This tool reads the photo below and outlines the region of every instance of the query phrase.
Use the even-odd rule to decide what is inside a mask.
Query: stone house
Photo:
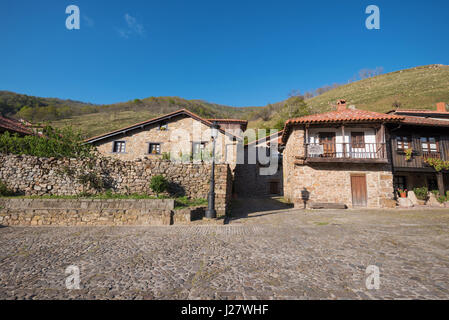
[[[242,136],[248,121],[235,119],[205,119],[185,109],[181,110],[123,128],[118,130],[87,139],[86,142],[95,146],[101,154],[123,160],[135,160],[139,158],[149,157],[160,158],[168,157],[172,160],[195,161],[210,159],[212,146],[211,139],[211,128],[214,121],[220,125],[216,142],[216,159],[218,163],[227,163],[234,169],[237,157],[237,145],[243,142]]]
[[[399,123],[403,120],[402,116],[359,110],[352,108],[347,108],[345,100],[340,100],[337,105],[338,110],[287,120],[282,137],[282,142],[285,146],[283,154],[284,184],[284,196],[296,205],[303,208],[305,200],[307,205],[314,203],[335,203],[342,204],[352,207],[381,207],[387,205],[394,196],[393,185],[392,163],[388,155],[388,133],[386,128],[388,124]]]
[[[344,204],[350,207],[383,207],[392,204],[389,200],[397,197],[397,189],[409,189],[425,186],[430,190],[438,190],[443,195],[449,188],[449,172],[445,170],[437,171],[425,161],[430,158],[449,161],[449,113],[446,103],[437,103],[437,110],[394,110],[385,114],[348,108],[344,100],[339,100],[336,111],[287,120],[281,142],[285,145],[283,156],[284,178],[284,196],[302,207],[306,198],[311,203],[335,203]]]

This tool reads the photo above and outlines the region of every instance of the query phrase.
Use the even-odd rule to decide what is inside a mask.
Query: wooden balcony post
[[[440,195],[443,196],[445,195],[444,181],[443,177],[443,173],[441,172],[437,172],[437,182]]]
[[[386,140],[385,133],[386,135],[385,125],[383,122],[381,125],[381,137],[380,142],[382,147],[381,156],[383,158],[385,158],[386,152],[386,147],[385,149],[386,144]]]
[[[308,125],[306,125],[305,128],[305,137],[304,135],[305,145],[304,143],[305,147],[304,158],[307,159],[308,157],[308,152],[309,140],[309,136]]]

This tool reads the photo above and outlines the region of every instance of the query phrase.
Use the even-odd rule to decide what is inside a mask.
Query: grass
[[[186,197],[180,197],[175,199],[175,210],[176,210],[189,207],[203,206],[207,206],[208,203],[206,199],[200,199],[202,198],[196,199],[190,199]]]
[[[428,65],[385,74],[371,78],[355,82],[339,87],[306,101],[314,110],[322,112],[330,110],[329,102],[335,103],[338,99],[342,98],[346,99],[349,105],[354,104],[358,109],[362,109],[380,112],[386,112],[393,109],[392,105],[395,101],[400,102],[402,109],[430,109],[435,110],[437,102],[449,102],[449,66],[437,65]]]

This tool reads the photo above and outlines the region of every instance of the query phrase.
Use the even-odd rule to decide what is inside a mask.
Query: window
[[[149,146],[149,154],[160,154],[161,152],[161,147],[160,143],[150,143]]]
[[[410,148],[411,146],[411,137],[405,136],[398,136],[396,137],[397,145],[397,149],[400,150],[406,150]]]
[[[166,131],[164,130],[168,130],[168,123],[166,122],[161,122],[159,128],[159,130]]]
[[[202,155],[200,154],[204,151],[206,143],[204,142],[193,142],[192,145],[192,152],[193,156],[195,156]]]
[[[351,132],[351,144],[352,148],[365,148],[365,137],[364,132]]]
[[[425,153],[434,153],[438,152],[437,139],[434,137],[421,137],[421,141],[422,151]]]
[[[113,146],[113,152],[116,153],[125,153],[125,146],[126,142],[124,141],[114,141]]]

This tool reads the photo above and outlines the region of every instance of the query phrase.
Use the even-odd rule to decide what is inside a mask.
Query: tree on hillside
[[[275,123],[275,128],[279,130],[283,130],[285,122],[289,119],[294,118],[305,116],[311,114],[312,111],[305,101],[303,96],[299,95],[297,96],[291,96],[286,102],[283,107],[278,113],[279,118],[276,124]]]

